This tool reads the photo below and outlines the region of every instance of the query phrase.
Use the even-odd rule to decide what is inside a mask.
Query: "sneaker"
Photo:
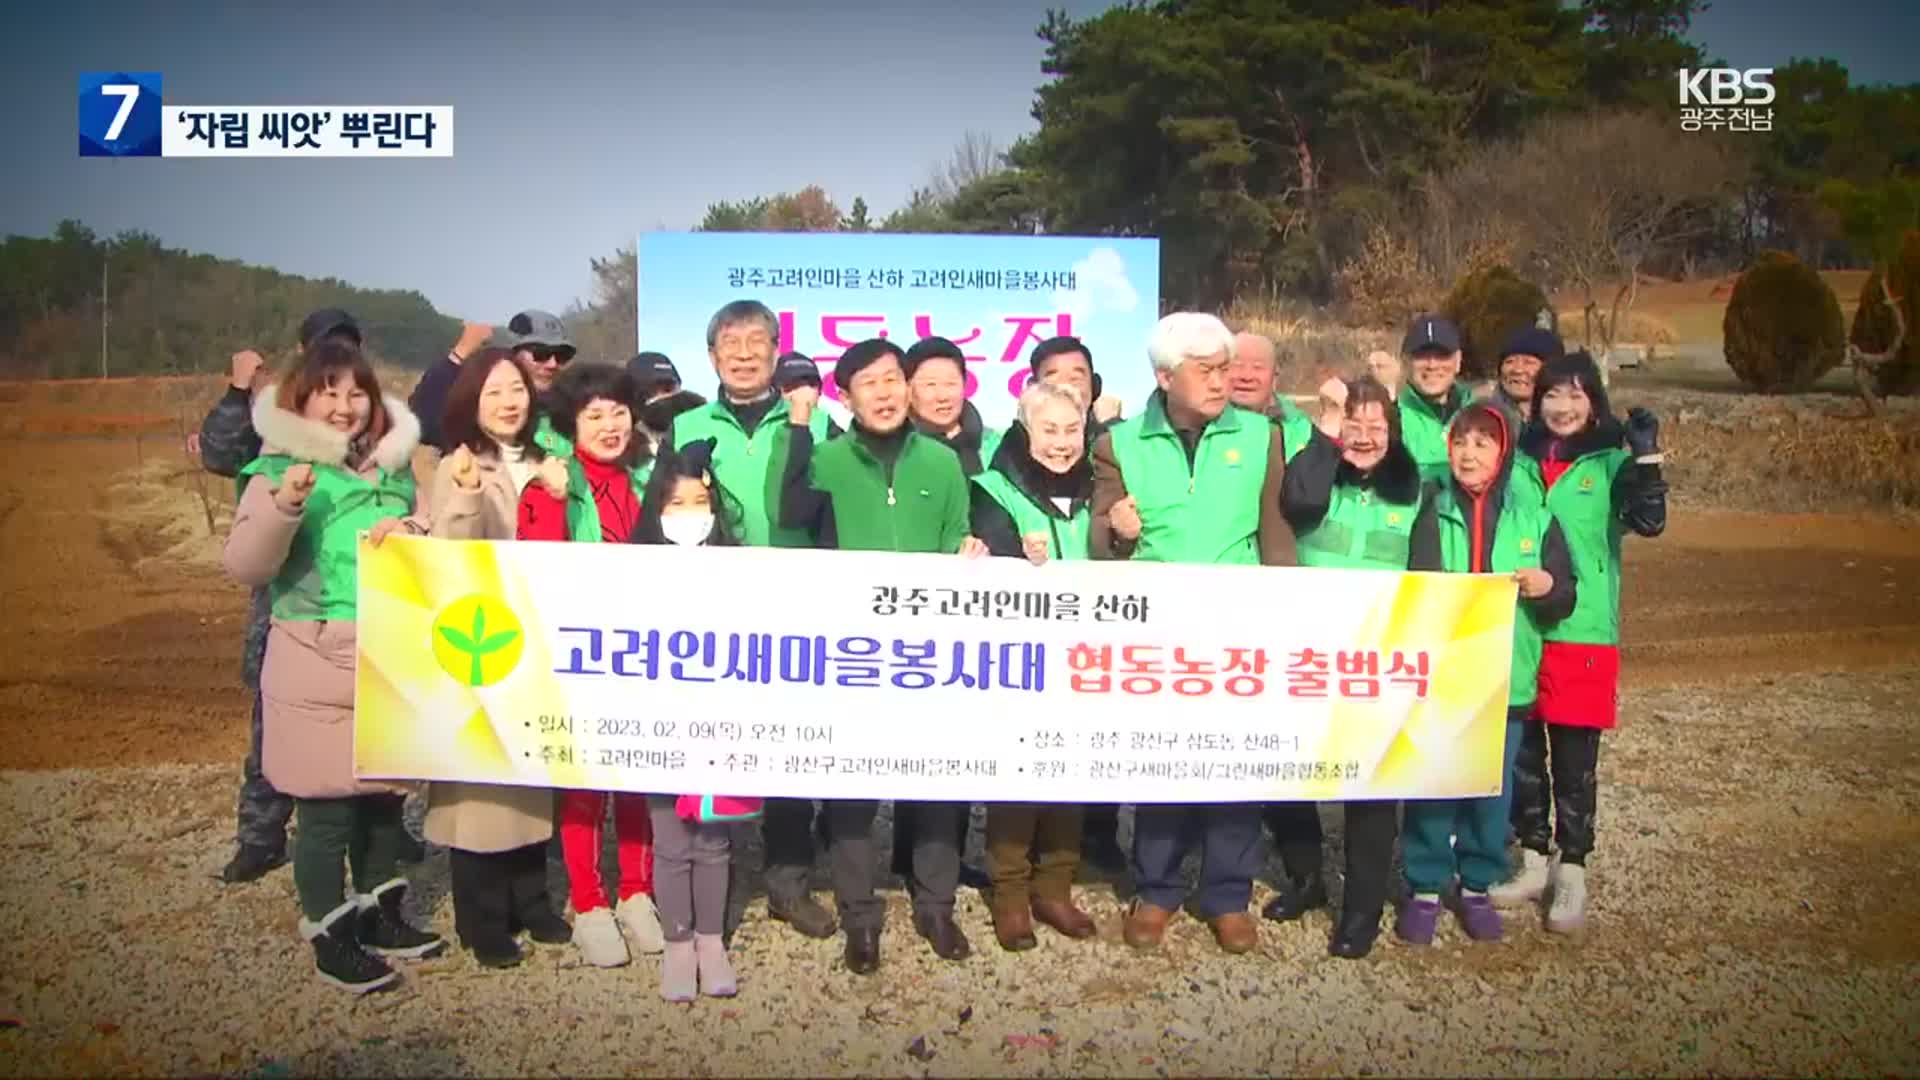
[[[1488,895],[1494,907],[1507,909],[1524,907],[1538,902],[1546,892],[1549,877],[1550,861],[1546,854],[1522,848],[1522,866],[1514,877],[1491,888]]]
[[[316,923],[301,919],[300,933],[313,946],[316,971],[322,981],[357,994],[363,994],[388,987],[397,981],[398,974],[381,959],[362,948],[356,938],[357,908],[355,901],[349,900]]]
[[[231,861],[222,869],[221,878],[225,884],[241,884],[258,880],[288,861],[284,842],[278,846],[268,846],[240,843]]]
[[[1546,929],[1550,932],[1565,935],[1577,935],[1585,929],[1586,887],[1583,865],[1561,864],[1556,866],[1551,886],[1552,899],[1545,920]]]
[[[665,943],[661,974],[661,994],[664,1000],[677,1003],[692,1002],[698,995],[699,988],[698,971],[699,962],[694,941],[688,940]]]
[[[1395,925],[1395,935],[1408,944],[1422,946],[1431,945],[1435,936],[1440,910],[1440,904],[1437,896],[1419,895],[1409,900],[1399,911]]]
[[[693,941],[697,963],[699,988],[703,994],[714,997],[734,997],[737,993],[737,978],[728,958],[726,948],[719,935],[695,934]]]
[[[445,949],[445,942],[439,935],[417,929],[405,922],[402,916],[402,904],[408,886],[403,879],[395,878],[377,887],[372,894],[358,896],[359,915],[358,938],[364,948],[379,955],[410,959],[420,959],[437,955]]]
[[[637,894],[621,901],[616,911],[617,921],[636,949],[643,954],[658,954],[664,951],[665,941],[657,910],[652,897],[645,894]]]
[[[1453,910],[1463,929],[1469,938],[1476,941],[1499,941],[1503,935],[1503,922],[1486,893],[1462,890],[1453,902]]]
[[[580,951],[584,961],[591,966],[607,968],[623,966],[630,962],[627,944],[611,908],[597,908],[591,911],[576,915],[572,931],[572,941]]]

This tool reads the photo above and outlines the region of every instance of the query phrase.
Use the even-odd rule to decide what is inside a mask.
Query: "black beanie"
[[[1560,359],[1564,354],[1564,348],[1559,337],[1548,330],[1530,326],[1522,328],[1510,335],[1502,349],[1499,358],[1502,362],[1511,355],[1534,355],[1544,364]]]
[[[919,341],[906,352],[903,364],[904,373],[910,380],[921,364],[930,359],[951,359],[964,375],[966,368],[965,354],[959,346],[949,339],[938,336],[930,336]]]
[[[836,363],[833,372],[836,385],[844,393],[857,373],[884,357],[892,356],[902,363],[903,372],[906,367],[905,354],[896,344],[883,338],[872,338],[855,344],[846,350]]]

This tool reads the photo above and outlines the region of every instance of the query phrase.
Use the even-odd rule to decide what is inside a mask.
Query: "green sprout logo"
[[[502,680],[516,668],[524,649],[524,632],[513,612],[502,603],[481,594],[472,594],[454,602],[440,611],[434,622],[433,652],[440,667],[450,676],[471,687],[490,686]]]

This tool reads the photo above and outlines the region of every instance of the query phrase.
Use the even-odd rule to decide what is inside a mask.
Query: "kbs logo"
[[[1772,105],[1776,98],[1776,90],[1771,84],[1772,68],[1736,69],[1725,68],[1683,69],[1678,72],[1679,93],[1683,130],[1694,132],[1704,129],[1738,131],[1770,131],[1772,126]]]

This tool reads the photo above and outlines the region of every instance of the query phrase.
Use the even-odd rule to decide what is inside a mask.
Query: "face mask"
[[[663,534],[669,542],[682,546],[697,546],[703,544],[712,532],[715,515],[706,511],[685,511],[661,516],[660,523]]]

